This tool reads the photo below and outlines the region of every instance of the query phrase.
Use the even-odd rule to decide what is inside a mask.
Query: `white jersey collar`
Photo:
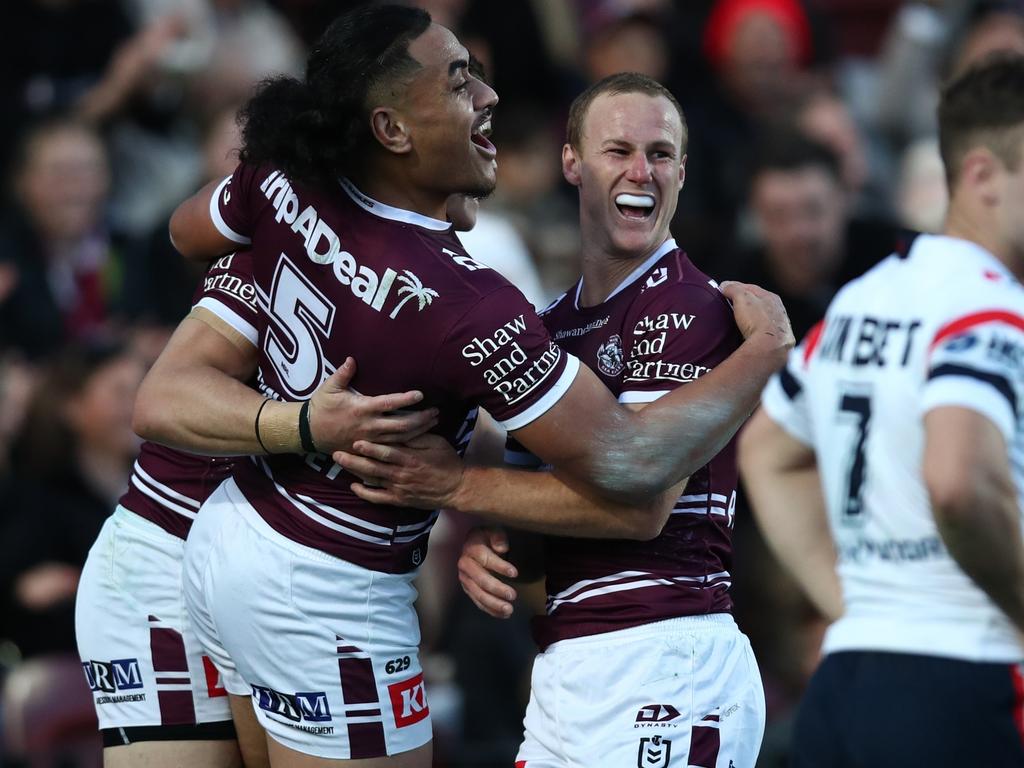
[[[615,288],[605,299],[601,304],[605,303],[613,298],[639,279],[665,255],[678,247],[673,238],[669,238],[648,257]],[[583,284],[583,277],[581,276],[576,289],[574,302],[576,310],[580,309],[579,301]]]
[[[962,266],[973,264],[980,268],[992,271],[1014,283],[1018,282],[1012,272],[992,253],[976,243],[965,239],[943,235],[927,235],[921,234],[914,241],[907,257],[913,259],[924,259],[943,258]]]
[[[340,178],[340,184],[353,201],[366,211],[378,217],[421,227],[435,231],[448,231],[452,226],[450,222],[438,220],[415,212],[388,205],[369,197],[356,188],[347,178]]]

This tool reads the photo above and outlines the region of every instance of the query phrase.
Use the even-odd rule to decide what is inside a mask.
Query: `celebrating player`
[[[1020,669],[1024,623],[1024,550],[1020,501],[1024,439],[1019,410],[1024,386],[1024,198],[1024,59],[1016,57],[987,62],[946,87],[939,107],[940,143],[951,199],[943,236],[918,236],[907,255],[894,255],[845,287],[770,386],[741,443],[741,464],[754,508],[769,543],[826,615],[836,620],[825,636],[824,656],[799,710],[794,739],[794,766],[1024,766],[1024,683]]]

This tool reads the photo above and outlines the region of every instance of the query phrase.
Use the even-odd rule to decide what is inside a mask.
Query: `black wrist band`
[[[308,453],[314,453],[318,452],[312,437],[309,416],[310,401],[306,400],[302,405],[300,409],[298,426],[301,446],[303,450]]]
[[[256,438],[262,450],[268,455],[271,453],[264,444],[261,438],[259,427],[259,420],[263,409],[271,400],[270,398],[265,398],[259,408],[255,418],[254,429]]]

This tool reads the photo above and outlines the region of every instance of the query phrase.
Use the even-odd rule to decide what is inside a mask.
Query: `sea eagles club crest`
[[[608,376],[617,376],[624,370],[624,359],[621,339],[619,335],[613,335],[603,344],[598,349],[597,353],[598,367],[601,372]]]

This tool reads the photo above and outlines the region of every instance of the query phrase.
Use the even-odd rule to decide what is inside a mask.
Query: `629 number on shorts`
[[[388,661],[385,666],[385,672],[390,675],[404,671],[409,669],[411,665],[411,656],[405,656]]]

